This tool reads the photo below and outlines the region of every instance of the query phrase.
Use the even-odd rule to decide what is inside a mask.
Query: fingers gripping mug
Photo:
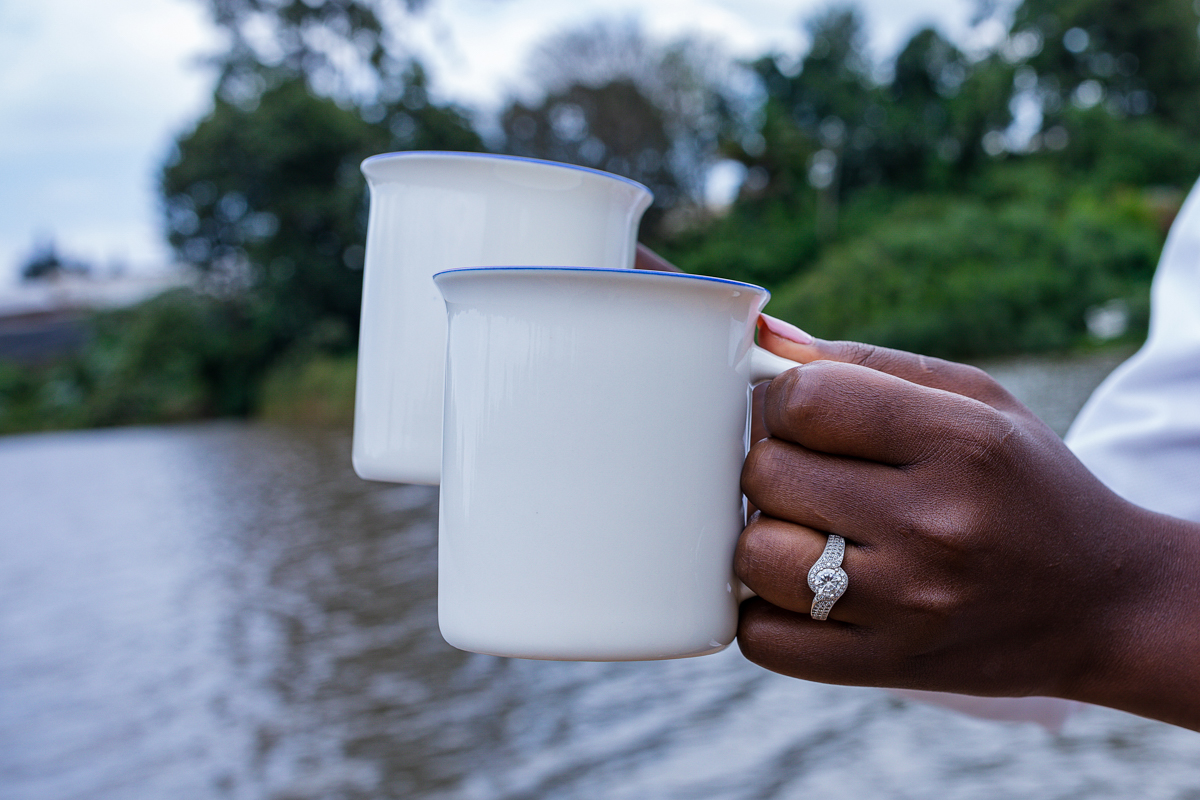
[[[625,268],[633,266],[639,220],[653,198],[645,186],[607,173],[545,161],[478,154],[411,151],[374,156],[361,164],[370,189],[352,453],[354,469],[360,477],[384,481],[438,484],[441,458],[441,424],[446,317],[444,305],[431,279],[433,273],[452,268],[510,263]]]
[[[750,387],[795,365],[752,344],[756,319],[770,295],[758,286],[698,276],[634,271],[512,268],[446,271],[434,277],[448,313],[443,461],[439,531],[439,624],[445,640],[461,649],[498,655],[555,660],[649,660],[702,655],[723,649],[735,638],[739,585],[732,572],[735,542],[745,523],[739,477],[747,449]]]

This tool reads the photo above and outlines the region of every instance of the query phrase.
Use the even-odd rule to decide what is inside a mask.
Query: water
[[[768,673],[746,662],[734,648],[715,656],[658,663],[570,664],[509,660],[457,652],[444,644],[436,630],[436,490],[368,483],[351,474],[346,433],[224,423],[0,438],[0,797],[10,800],[161,798],[480,798],[689,798],[801,798],[826,790],[850,797],[925,798],[1200,798],[1200,735],[1105,709],[1086,709],[1055,735],[1034,724],[983,722],[872,690],[809,684]],[[1061,430],[1114,358],[1010,362],[987,366]]]

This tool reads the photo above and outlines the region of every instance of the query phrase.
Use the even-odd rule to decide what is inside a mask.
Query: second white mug
[[[608,173],[547,161],[481,154],[413,151],[372,156],[361,164],[370,189],[352,451],[353,467],[360,477],[382,481],[437,484],[440,476],[443,375],[446,327],[444,305],[431,279],[433,273],[452,268],[513,263],[621,268],[633,267],[639,222],[653,196],[643,185]]]
[[[756,320],[770,295],[760,287],[726,280],[657,272],[512,267],[444,272],[435,277],[449,315],[439,536],[439,624],[445,640],[461,649],[497,655],[560,660],[650,660],[701,655],[724,649],[735,637],[740,587],[733,574],[733,551],[745,519],[739,478],[747,450],[750,386],[797,365],[753,345]]]

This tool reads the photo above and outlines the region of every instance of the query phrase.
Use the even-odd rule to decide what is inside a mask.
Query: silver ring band
[[[810,614],[814,620],[826,620],[834,604],[844,593],[848,585],[848,576],[841,566],[845,551],[845,539],[838,534],[829,534],[824,550],[809,571],[807,581],[809,587],[815,594]]]

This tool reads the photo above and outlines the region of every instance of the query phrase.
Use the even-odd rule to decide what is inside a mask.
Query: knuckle
[[[1010,439],[1018,429],[1016,423],[1004,413],[978,400],[968,399],[947,404],[938,423],[929,430],[922,460],[927,464],[940,464],[942,468],[954,471],[966,471],[977,480],[983,475],[1008,467],[1013,457]]]
[[[939,544],[941,560],[951,566],[966,561],[972,549],[972,539],[980,531],[986,528],[990,516],[979,504],[972,502],[945,503],[936,516],[931,515],[929,519],[927,535]]]
[[[908,592],[905,601],[906,610],[924,619],[926,626],[938,630],[944,630],[963,614],[964,598],[956,589],[947,585],[926,584],[919,586]]]
[[[814,362],[802,367],[789,370],[772,380],[766,391],[764,402],[764,423],[770,432],[787,438],[815,425],[820,425],[830,412],[829,404],[822,402],[822,398],[829,394],[836,379],[834,362]]]
[[[777,442],[770,439],[765,439],[753,444],[744,462],[741,480],[743,493],[757,505],[761,505],[759,501],[790,471],[786,449]]]
[[[977,500],[977,492],[985,489],[978,484],[964,496],[956,484],[937,487],[921,498],[911,498],[904,508],[894,512],[892,531],[896,538],[921,551],[925,562],[938,565],[951,572],[966,565],[977,545],[976,538],[980,531],[986,530],[993,516],[987,503]]]
[[[1013,397],[992,376],[982,369],[975,366],[943,361],[941,370],[953,384],[961,387],[958,392],[993,406],[1001,406],[1010,402]]]
[[[942,378],[942,383],[951,383],[965,388],[978,385],[991,380],[987,373],[975,366],[947,360],[922,354],[916,356],[919,372],[924,375]]]
[[[737,640],[740,651],[745,658],[756,665],[765,666],[774,660],[776,645],[774,640],[772,626],[766,624],[761,614],[748,613],[744,611],[740,616],[737,633]]]
[[[913,503],[907,503],[900,507],[892,510],[889,532],[896,540],[910,544],[918,541],[926,535],[929,524],[928,516],[923,509]]]
[[[990,375],[980,368],[972,365],[948,362],[940,359],[928,359],[936,363],[935,369],[943,373],[954,372],[959,382],[967,386],[981,389],[996,383]]]
[[[847,341],[839,343],[841,354],[847,362],[872,369],[879,369],[887,366],[894,360],[889,350],[873,345],[860,342]]]
[[[741,580],[749,585],[753,583],[756,575],[760,573],[764,566],[774,562],[775,558],[775,549],[772,544],[769,532],[764,529],[760,514],[755,514],[740,536],[735,550],[734,563],[734,573]]]
[[[979,470],[991,470],[1008,463],[1010,456],[1009,442],[1016,430],[1016,425],[1009,417],[986,406],[974,415],[961,438],[960,456],[966,464]]]
[[[858,342],[844,342],[842,352],[847,362],[852,364],[879,372],[900,376],[912,375],[914,371],[932,377],[944,374],[952,364],[940,359],[913,354],[905,351]]]

